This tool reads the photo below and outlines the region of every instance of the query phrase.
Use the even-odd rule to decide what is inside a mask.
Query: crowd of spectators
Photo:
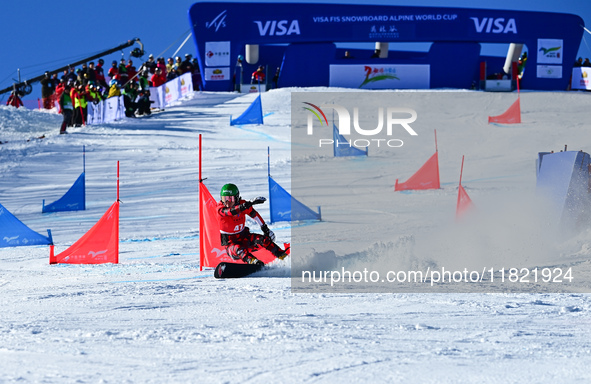
[[[175,59],[171,57],[166,60],[162,57],[155,59],[154,55],[150,54],[148,60],[142,64],[138,70],[131,59],[127,60],[123,58],[118,62],[113,60],[109,69],[104,67],[105,63],[103,59],[99,59],[96,65],[93,61],[82,64],[81,68],[70,67],[64,70],[62,74],[46,72],[44,78],[40,80],[43,108],[52,109],[58,103],[60,112],[65,116],[60,133],[67,133],[66,128],[70,126],[80,126],[85,124],[87,117],[87,107],[89,103],[98,103],[107,98],[124,95],[124,99],[126,116],[131,117],[138,115],[150,115],[150,87],[157,87],[185,73],[192,73],[194,89],[200,89],[201,78],[196,60],[192,58],[192,54],[186,54],[183,61],[178,55]],[[9,99],[7,105],[22,106],[19,97],[13,93]]]

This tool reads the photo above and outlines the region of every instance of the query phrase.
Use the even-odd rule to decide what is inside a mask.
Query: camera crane
[[[140,46],[140,48],[136,48],[131,51],[131,56],[139,58],[144,55],[144,48],[139,38],[134,38],[118,46],[75,62],[54,70],[46,71],[50,73],[58,73],[71,67],[74,67],[92,60],[126,48],[133,45],[136,41]],[[32,91],[32,84],[41,80],[45,77],[45,74],[28,80],[16,82],[11,86],[4,89],[0,90],[0,95],[8,92],[15,91],[20,96],[29,95]]]

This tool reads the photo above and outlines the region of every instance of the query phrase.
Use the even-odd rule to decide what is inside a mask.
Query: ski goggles
[[[221,201],[224,203],[230,202],[236,204],[238,200],[238,197],[236,196],[221,196]]]

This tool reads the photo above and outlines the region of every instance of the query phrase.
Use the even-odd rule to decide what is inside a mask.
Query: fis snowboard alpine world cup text
[[[360,139],[350,139],[344,142],[337,142],[336,144],[334,139],[319,139],[319,147],[325,145],[348,146],[364,148],[371,146],[386,146],[394,148],[402,147],[404,143],[401,139],[381,138],[371,138],[368,136],[376,136],[382,134],[385,124],[387,137],[393,136],[394,126],[401,126],[409,135],[414,136],[418,135],[410,125],[417,119],[417,112],[411,108],[378,107],[377,112],[377,126],[370,128],[362,128],[359,121],[359,108],[353,107],[353,118],[351,119],[351,114],[347,108],[337,104],[323,104],[319,106],[308,102],[302,102],[305,104],[304,109],[310,112],[307,117],[307,135],[314,135],[314,121],[318,120],[321,126],[325,125],[329,127],[328,120],[324,111],[327,109],[331,109],[336,112],[338,124],[338,131],[339,135],[351,135],[351,120],[354,129],[357,134],[368,137]]]

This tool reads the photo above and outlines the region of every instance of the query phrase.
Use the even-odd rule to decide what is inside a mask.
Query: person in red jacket
[[[167,80],[165,75],[163,74],[161,69],[157,67],[154,75],[152,75],[151,79],[152,87],[157,87],[162,85],[167,82],[165,81]]]
[[[263,66],[259,66],[257,70],[252,73],[251,82],[251,84],[264,84],[265,82],[265,77],[264,68]]]
[[[283,259],[287,256],[287,252],[274,243],[275,237],[274,233],[269,229],[258,212],[252,208],[253,205],[265,203],[266,198],[262,197],[258,197],[250,201],[246,201],[240,198],[238,187],[233,184],[227,184],[222,187],[220,194],[221,199],[217,206],[218,218],[220,226],[221,244],[226,247],[226,252],[233,260],[241,260],[249,264],[255,264],[262,263],[250,253],[261,247],[265,248],[279,259]],[[253,233],[245,225],[246,214],[252,218],[259,224],[264,235]]]
[[[137,83],[138,79],[136,75],[137,75],[137,71],[135,65],[134,67],[133,62],[130,58],[126,67],[129,81],[133,81],[131,82]]]
[[[65,90],[65,82],[62,80],[63,81],[59,81],[55,89],[55,93],[54,95],[56,100],[59,102],[61,98],[61,96]],[[59,108],[58,109],[58,113],[62,114],[61,104],[58,103]]]
[[[95,69],[96,77],[97,84],[101,86],[106,89],[110,88],[107,86],[106,79],[105,80],[103,65],[104,65],[104,61],[102,58],[98,60],[98,63]]]
[[[17,93],[16,94],[13,90],[7,101],[6,105],[10,105],[14,107],[19,108],[20,106],[24,106],[23,102],[22,101],[19,97]]]
[[[112,63],[112,67],[110,68],[108,72],[108,76],[110,77],[110,81],[112,81],[114,79],[118,81],[119,83],[119,72],[117,64],[117,61],[114,60]]]

